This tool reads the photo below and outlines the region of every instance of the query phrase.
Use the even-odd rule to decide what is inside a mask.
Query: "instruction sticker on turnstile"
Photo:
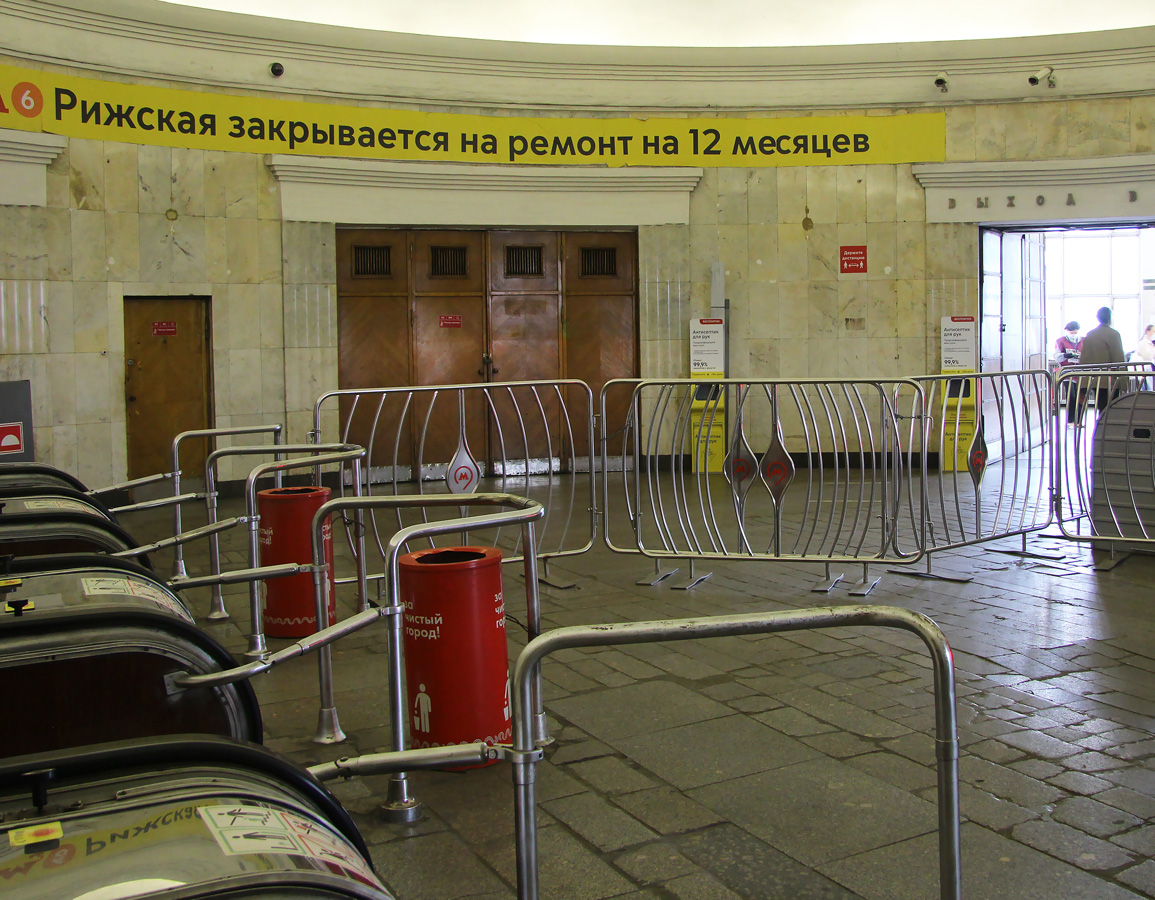
[[[88,596],[112,594],[137,596],[148,599],[177,616],[192,623],[193,618],[181,603],[156,585],[121,577],[103,576],[101,577],[86,577],[81,579],[83,592]]]
[[[198,813],[226,855],[247,855],[267,853],[277,853],[304,856],[348,869],[376,881],[371,869],[358,854],[317,823],[282,810],[238,805],[201,807]]]
[[[91,513],[95,510],[93,506],[78,500],[66,498],[56,499],[29,499],[21,502],[27,510],[43,510],[70,511],[86,513]]]

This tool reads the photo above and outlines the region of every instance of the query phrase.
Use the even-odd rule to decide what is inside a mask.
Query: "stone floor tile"
[[[818,720],[804,712],[790,706],[784,707],[758,715],[754,718],[776,730],[795,737],[818,734],[836,730],[832,725]]]
[[[584,782],[597,791],[610,796],[651,788],[655,786],[655,781],[645,773],[617,756],[608,755],[601,757],[568,765],[564,768],[568,773]],[[556,758],[550,759],[557,764]]]
[[[1062,801],[1055,805],[1052,816],[1055,820],[1069,825],[1096,837],[1105,838],[1133,828],[1141,823],[1140,819],[1116,808],[1087,797],[1073,797]]]
[[[1046,780],[1063,790],[1073,793],[1085,795],[1095,795],[1109,790],[1112,786],[1110,782],[1090,774],[1079,772],[1065,771]]]
[[[1147,897],[1155,896],[1155,862],[1148,860],[1117,874],[1119,881],[1140,891]]]
[[[1123,834],[1117,834],[1111,841],[1142,857],[1150,858],[1155,856],[1155,825],[1149,825]]]
[[[693,831],[724,821],[720,816],[670,787],[663,786],[614,797],[614,803],[658,833],[665,835]]]
[[[542,807],[582,839],[602,851],[613,851],[654,840],[655,833],[602,797],[589,793],[584,793],[543,803]]]
[[[1080,868],[1095,871],[1113,869],[1133,862],[1132,856],[1109,843],[1057,822],[1035,820],[1018,825],[1012,832],[1016,839],[1068,862]]]

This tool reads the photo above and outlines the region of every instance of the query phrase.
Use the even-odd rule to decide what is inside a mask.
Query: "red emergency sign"
[[[153,336],[177,336],[177,323],[174,321],[154,321],[152,324],[152,332]]]
[[[840,273],[844,274],[851,273],[867,273],[867,248],[864,244],[854,246],[840,246]]]
[[[444,328],[462,328],[462,317],[459,315],[441,315],[439,318],[439,327]]]
[[[0,454],[7,454],[24,452],[23,423],[17,422],[0,424]]]

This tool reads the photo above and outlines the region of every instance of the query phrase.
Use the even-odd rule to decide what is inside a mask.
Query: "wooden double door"
[[[636,233],[487,230],[434,231],[350,228],[338,230],[339,385],[343,389],[575,379],[587,382],[596,396],[607,380],[637,375]],[[418,395],[403,417],[397,409],[343,406],[342,419],[354,414],[349,439],[372,444],[371,466],[409,466],[418,457],[423,464],[448,462],[461,443],[460,415],[464,416],[469,454],[492,469],[500,459],[544,455],[543,446],[554,456],[588,453],[584,432],[565,427],[556,397],[542,396],[543,409],[524,418],[526,437],[500,427],[506,417],[474,392],[463,411],[445,406],[447,398]]]

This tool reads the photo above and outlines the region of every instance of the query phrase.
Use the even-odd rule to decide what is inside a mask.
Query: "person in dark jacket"
[[[1079,362],[1080,367],[1093,366],[1107,368],[1119,363],[1124,363],[1126,358],[1120,333],[1111,326],[1112,312],[1109,307],[1102,307],[1097,311],[1098,327],[1090,330],[1082,340]],[[1119,393],[1119,385],[1101,377],[1093,379],[1096,383],[1095,408],[1102,411],[1111,399]],[[1081,424],[1088,397],[1088,386],[1081,383],[1078,393],[1078,408],[1075,412],[1074,420],[1077,424]],[[1068,412],[1070,421],[1072,411],[1069,407]],[[1084,382],[1085,378],[1080,378],[1080,382]]]

